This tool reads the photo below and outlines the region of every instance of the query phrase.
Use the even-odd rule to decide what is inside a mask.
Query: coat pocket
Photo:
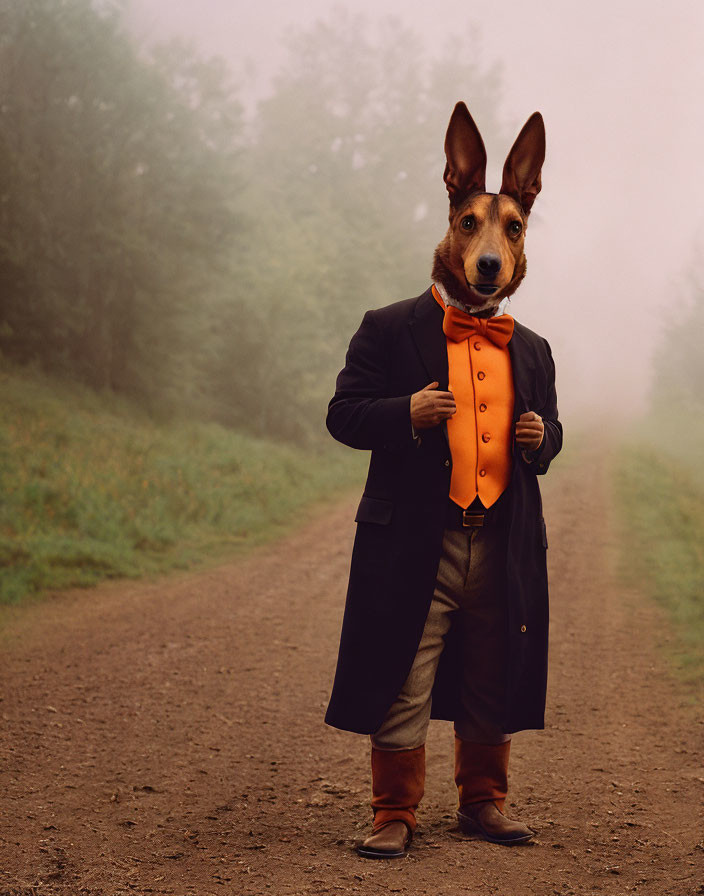
[[[393,502],[385,499],[375,498],[369,496],[363,495],[360,501],[355,518],[355,522],[365,522],[374,523],[380,525],[388,525],[392,517],[394,506]]]

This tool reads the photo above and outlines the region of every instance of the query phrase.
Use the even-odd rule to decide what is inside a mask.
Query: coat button
[[[484,412],[487,410],[487,406],[484,402],[480,403],[479,408],[480,412]]]
[[[444,462],[444,466],[447,467],[451,466],[450,465],[450,460],[448,459],[447,458]]]
[[[482,441],[485,443],[489,442],[491,437],[489,433],[483,433],[482,436]]]
[[[486,470],[484,469],[480,469],[479,472],[479,476],[482,477],[486,476]]]
[[[525,624],[521,626],[521,632],[524,633],[527,631],[526,625]]]
[[[477,377],[480,381],[484,379],[485,377],[485,373],[484,371],[480,371],[477,373]]]

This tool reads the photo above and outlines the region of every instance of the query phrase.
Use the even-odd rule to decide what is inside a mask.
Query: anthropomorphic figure
[[[416,826],[416,810],[424,791],[426,734],[430,717],[452,720],[455,734],[455,776],[459,797],[458,821],[463,831],[503,845],[524,842],[534,835],[528,826],[505,815],[511,733],[544,726],[548,627],[547,540],[537,475],[544,474],[563,443],[556,401],[554,364],[548,342],[502,311],[525,274],[524,238],[529,212],[540,189],[546,139],[541,115],[535,112],[524,125],[506,160],[499,194],[485,191],[486,154],[482,138],[464,103],[456,104],[445,139],[445,181],[450,199],[449,230],[435,251],[431,285],[422,295],[367,312],[353,337],[328,410],[327,427],[334,437],[350,447],[371,450],[369,473],[356,516],[357,523],[337,669],[325,722],[335,727],[371,736],[373,829],[358,851],[371,859],[404,855]]]

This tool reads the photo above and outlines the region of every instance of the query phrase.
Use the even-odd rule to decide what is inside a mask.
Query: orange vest
[[[477,334],[460,342],[446,338],[449,375],[449,390],[453,393],[457,409],[455,414],[447,420],[447,429],[453,463],[449,497],[464,509],[478,496],[484,506],[489,508],[508,486],[511,477],[512,457],[514,394],[511,363],[508,347],[500,347],[484,336]],[[432,289],[434,297],[444,311],[445,305],[433,284]]]

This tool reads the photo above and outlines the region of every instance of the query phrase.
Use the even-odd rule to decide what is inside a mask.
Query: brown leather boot
[[[382,859],[402,857],[410,843],[413,835],[405,821],[397,820],[392,820],[379,827],[374,829],[372,834],[364,840],[362,844],[358,846],[357,850],[359,855],[366,858]]]
[[[455,736],[455,779],[459,794],[458,822],[463,833],[480,837],[490,842],[506,845],[512,845],[526,842],[534,836],[534,832],[524,824],[509,820],[503,813],[508,786],[508,766],[510,750],[510,741],[499,744],[482,744],[465,741]]]
[[[499,810],[494,801],[488,800],[463,806],[458,810],[457,817],[461,831],[465,834],[479,837],[490,842],[505,845],[514,845],[527,842],[534,836],[534,832],[523,823],[508,819]]]
[[[357,849],[358,853],[365,858],[393,858],[403,856],[411,841],[416,827],[416,810],[424,791],[425,767],[425,746],[421,746],[412,750],[388,751],[372,748],[371,758],[372,774],[372,806],[374,817],[372,834]]]

